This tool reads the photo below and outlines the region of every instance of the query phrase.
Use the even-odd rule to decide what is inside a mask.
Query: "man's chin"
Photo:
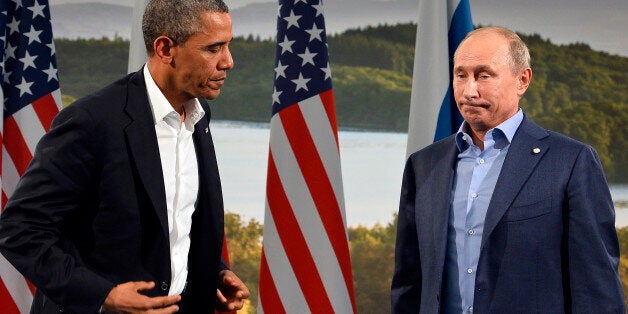
[[[220,90],[219,89],[217,90],[211,90],[207,92],[202,93],[201,97],[205,99],[213,100],[217,98],[220,94]]]

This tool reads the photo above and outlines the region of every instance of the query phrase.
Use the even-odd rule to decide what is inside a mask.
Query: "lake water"
[[[400,187],[405,158],[407,134],[401,133],[369,132],[340,130],[339,136],[347,222],[349,226],[363,225],[371,227],[377,223],[386,224],[392,220],[393,215],[398,209]],[[268,156],[269,125],[264,123],[248,123],[225,121],[212,121],[212,129],[221,176],[226,211],[240,214],[245,220],[254,219],[263,223]],[[628,201],[628,185],[611,185],[611,193],[615,202],[621,201],[625,205]],[[628,226],[628,208],[616,208],[616,223],[618,227]]]

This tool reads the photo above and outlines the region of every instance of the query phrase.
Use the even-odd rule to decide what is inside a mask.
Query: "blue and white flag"
[[[462,121],[454,100],[451,85],[453,61],[453,55],[457,47],[462,40],[473,28],[469,0],[450,0],[444,1],[420,0],[415,53],[408,135],[407,156],[416,151],[436,141],[446,137],[456,132]]]

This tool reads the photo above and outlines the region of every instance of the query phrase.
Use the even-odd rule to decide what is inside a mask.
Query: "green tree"
[[[227,239],[227,244],[229,252],[229,257],[231,264],[231,268],[247,286],[251,292],[251,296],[246,305],[244,313],[255,313],[256,309],[258,292],[259,272],[259,267],[261,259],[262,244],[261,240],[263,233],[263,226],[253,218],[246,223],[239,214],[226,212],[225,215],[225,231]]]
[[[350,248],[355,289],[356,301],[358,309],[358,313],[368,314],[373,313],[390,313],[390,308],[389,304],[390,296],[390,290],[394,265],[394,250],[397,222],[396,215],[392,222],[384,226],[378,224],[371,228],[361,226],[349,228]]]
[[[620,251],[621,257],[620,255],[619,273],[621,278],[624,291],[626,305],[628,306],[628,226],[623,228],[617,229],[617,231],[620,247]]]

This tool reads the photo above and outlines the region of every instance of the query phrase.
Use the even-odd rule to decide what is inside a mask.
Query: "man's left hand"
[[[240,310],[244,304],[244,300],[250,296],[250,292],[243,282],[230,270],[224,270],[220,272],[219,286],[217,290],[217,310],[222,311],[229,311]]]

